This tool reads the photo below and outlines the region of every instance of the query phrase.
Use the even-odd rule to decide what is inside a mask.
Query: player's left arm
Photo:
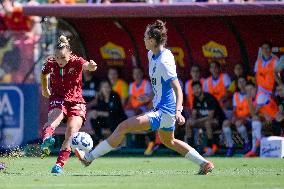
[[[83,70],[94,71],[97,69],[97,64],[92,60],[91,59],[88,63],[88,61],[83,64],[82,66]]]
[[[183,102],[183,95],[181,87],[179,82],[178,79],[175,79],[171,81],[171,86],[173,89],[175,93],[176,97],[176,115],[175,115],[177,123],[180,125],[183,125],[185,122],[185,118],[181,115],[183,108],[182,104]]]
[[[229,89],[231,85],[232,82],[231,79],[228,74],[224,74],[224,83],[226,88],[226,92],[223,98],[222,99],[223,103],[224,101],[225,103],[226,99],[227,101],[231,93]]]
[[[279,65],[280,64],[280,60],[278,60],[275,64],[274,70],[274,74],[275,80],[276,81],[278,85],[282,84],[281,75],[281,69]]]

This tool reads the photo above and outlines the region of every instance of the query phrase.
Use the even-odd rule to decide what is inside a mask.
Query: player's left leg
[[[248,133],[245,125],[247,122],[246,120],[242,119],[238,119],[235,121],[235,125],[237,130],[241,137],[244,141],[244,143],[243,147],[245,152],[248,152],[249,151],[251,147],[249,142]]]
[[[200,167],[198,174],[206,174],[214,169],[214,165],[210,162],[202,157],[195,149],[191,147],[186,143],[180,140],[174,138],[174,131],[159,129],[159,134],[161,142],[166,146],[171,149],[177,152],[186,158],[199,165]]]
[[[108,138],[97,145],[95,149],[88,153],[76,149],[75,152],[76,155],[82,163],[86,166],[90,165],[92,161],[108,153],[119,146],[122,142],[124,139],[126,134],[135,131],[147,131],[151,129],[150,125],[149,118],[146,114],[142,114],[134,117],[129,118],[126,120],[120,123],[112,134]]]
[[[79,131],[83,123],[83,118],[80,116],[71,116],[73,117],[68,117],[67,123],[67,127],[65,133],[65,137],[57,159],[56,164],[52,169],[52,173],[62,173],[62,168],[63,170],[64,165],[69,158],[69,157],[71,153],[70,142],[73,139],[71,138],[73,134]]]
[[[257,152],[259,147],[260,147],[261,134],[262,127],[262,124],[259,117],[256,116],[252,118],[252,148],[249,152],[245,154],[245,157],[254,157],[258,156]]]

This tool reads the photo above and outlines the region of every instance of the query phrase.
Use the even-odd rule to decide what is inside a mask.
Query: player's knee
[[[171,139],[162,139],[161,142],[166,146],[171,148],[174,144],[174,141]]]
[[[223,128],[229,127],[230,125],[230,121],[229,120],[225,120],[222,125]]]
[[[241,120],[237,120],[235,123],[235,125],[237,128],[241,126],[243,124]]]
[[[132,125],[129,125],[127,121],[125,121],[121,122],[118,126],[117,129],[116,129],[118,133],[125,134],[130,130],[130,126]]]

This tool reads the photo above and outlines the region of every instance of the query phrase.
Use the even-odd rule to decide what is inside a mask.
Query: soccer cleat
[[[75,150],[75,154],[76,156],[79,160],[85,167],[89,166],[92,162],[93,161],[88,161],[85,157],[86,153],[84,151],[80,150],[77,148]]]
[[[62,174],[63,173],[63,169],[59,164],[58,166],[57,164],[53,166],[51,172],[52,173],[58,174]]]
[[[207,163],[202,163],[204,164],[200,165],[200,169],[198,173],[198,175],[206,175],[210,172],[212,172],[214,168],[214,164],[212,162],[208,161]]]
[[[246,158],[253,157],[258,157],[258,156],[255,152],[251,151],[247,152],[249,153],[246,153],[244,157],[248,157]]]
[[[155,143],[153,142],[149,142],[149,143],[144,153],[145,156],[149,156],[152,155],[154,147],[155,147]]]
[[[50,154],[50,146],[51,146],[55,143],[55,139],[53,137],[49,137],[45,139],[41,145],[41,149],[42,153],[41,158],[44,158]]]
[[[234,147],[229,147],[227,150],[226,156],[228,157],[232,157],[234,153]]]

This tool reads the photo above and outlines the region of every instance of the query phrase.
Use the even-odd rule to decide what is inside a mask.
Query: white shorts
[[[153,131],[155,131],[159,129],[166,131],[174,131],[175,129],[175,121],[176,123],[175,115],[172,115],[164,113],[160,110],[155,109],[146,113],[149,119],[152,132]]]

